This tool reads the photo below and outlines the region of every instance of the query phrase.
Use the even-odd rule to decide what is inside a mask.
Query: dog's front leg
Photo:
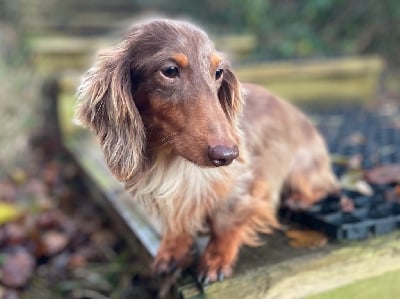
[[[270,233],[273,228],[280,227],[275,217],[275,212],[268,200],[256,197],[245,196],[240,199],[234,199],[228,203],[211,217],[211,215],[208,220],[211,232],[211,238],[201,258],[200,265],[199,280],[203,282],[214,282],[232,275],[233,271],[233,267],[236,261],[240,247],[245,244],[251,246],[256,246],[262,244],[258,237],[258,233]]]
[[[219,229],[214,226],[212,226],[211,238],[202,256],[200,263],[199,280],[205,283],[221,280],[225,277],[228,277],[232,275],[232,269],[237,257],[239,249],[242,244],[241,231],[244,227],[233,226]]]
[[[177,268],[185,268],[189,266],[193,261],[193,238],[190,234],[184,233],[166,233],[163,237],[159,248],[158,253],[153,264],[153,271],[158,275],[170,274]]]

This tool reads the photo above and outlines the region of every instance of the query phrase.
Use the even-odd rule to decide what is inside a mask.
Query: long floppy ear
[[[224,70],[223,76],[223,80],[220,88],[218,92],[218,96],[221,104],[226,114],[231,122],[236,122],[238,115],[242,112],[243,103],[239,81],[234,74],[230,66],[226,66]]]
[[[121,181],[126,181],[132,178],[140,170],[143,165],[143,152],[145,144],[145,133],[142,121],[133,99],[132,95],[131,68],[131,64],[128,60],[129,54],[128,44],[122,42],[119,46],[100,54],[95,64],[84,76],[78,89],[78,104],[75,111],[75,119],[84,126],[89,128],[94,131],[103,150],[108,165],[113,174]]]

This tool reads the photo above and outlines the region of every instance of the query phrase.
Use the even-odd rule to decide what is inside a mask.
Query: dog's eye
[[[178,76],[179,75],[179,71],[177,67],[173,66],[169,66],[171,67],[167,67],[161,70],[162,74],[167,77],[170,78],[174,78]]]
[[[217,69],[215,73],[215,79],[218,80],[222,77],[223,73],[223,69]]]

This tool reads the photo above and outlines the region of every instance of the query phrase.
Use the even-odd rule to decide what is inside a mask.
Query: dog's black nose
[[[210,148],[209,149],[208,156],[210,161],[215,167],[224,166],[231,164],[233,160],[237,158],[239,154],[239,151],[237,146],[235,145],[234,147],[230,148],[223,146],[217,146]]]

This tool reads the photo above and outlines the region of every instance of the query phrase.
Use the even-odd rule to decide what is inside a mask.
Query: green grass
[[[306,299],[374,299],[378,298],[387,299],[393,299],[400,298],[400,271],[395,271],[386,273],[380,276],[367,279],[330,291],[322,293],[321,294],[309,297]]]

